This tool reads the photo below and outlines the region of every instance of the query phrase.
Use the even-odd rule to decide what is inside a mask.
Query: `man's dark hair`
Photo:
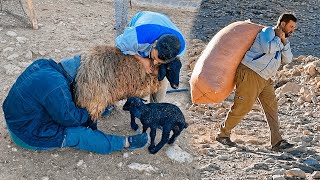
[[[288,23],[291,19],[293,22],[297,22],[297,18],[291,13],[284,13],[280,15],[277,22],[277,26],[279,26],[281,22],[285,22]]]
[[[160,36],[160,37],[157,41],[155,48],[156,49],[158,50],[158,58],[165,61],[167,63],[174,59],[179,53],[181,48],[181,44],[179,38],[176,36],[172,34],[167,34]]]

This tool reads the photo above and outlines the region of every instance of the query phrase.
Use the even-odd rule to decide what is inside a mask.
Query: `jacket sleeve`
[[[133,27],[127,27],[123,34],[119,35],[116,39],[116,45],[120,50],[123,54],[129,55],[133,55],[138,54],[139,48],[139,46],[137,40],[137,36],[136,29]]]
[[[284,47],[283,43],[282,43],[280,38],[279,37],[275,35],[274,29],[271,27],[265,27],[259,32],[258,37],[260,41],[260,45],[263,52],[264,53],[269,54],[273,54],[277,52],[277,51],[281,51]]]
[[[88,121],[89,115],[86,109],[76,107],[75,103],[73,102],[71,93],[69,89],[66,85],[63,85],[58,87],[53,90],[44,98],[43,105],[54,121],[64,126],[79,126],[84,123]]]
[[[283,64],[287,64],[291,62],[292,62],[293,55],[291,51],[290,44],[289,40],[287,43],[288,44],[286,44],[281,52],[281,60]]]

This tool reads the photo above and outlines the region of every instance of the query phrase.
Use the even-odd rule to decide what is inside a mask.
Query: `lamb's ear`
[[[166,64],[161,64],[159,67],[158,77],[158,81],[162,81],[166,75]]]
[[[140,102],[146,102],[148,101],[142,98],[138,98],[142,101]]]

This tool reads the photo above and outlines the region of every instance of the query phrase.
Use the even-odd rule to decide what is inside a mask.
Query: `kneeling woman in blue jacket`
[[[18,78],[12,87],[4,102],[3,107],[7,127],[14,142],[20,147],[33,150],[48,150],[58,148],[67,147],[94,152],[102,154],[108,154],[114,151],[125,149],[134,149],[143,147],[148,141],[148,137],[146,133],[127,137],[107,134],[96,129],[96,124],[91,121],[87,110],[82,108],[77,107],[73,101],[71,90],[71,86],[75,79],[77,70],[80,65],[80,55],[69,59],[64,59],[59,64],[50,59],[43,59],[33,62]]]

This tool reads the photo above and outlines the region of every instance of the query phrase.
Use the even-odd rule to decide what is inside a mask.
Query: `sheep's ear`
[[[158,81],[162,81],[166,75],[166,64],[161,64],[159,68],[158,77]]]

